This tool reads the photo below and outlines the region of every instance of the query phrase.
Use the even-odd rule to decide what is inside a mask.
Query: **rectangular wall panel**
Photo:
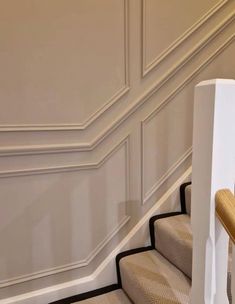
[[[79,170],[57,173],[49,172],[45,174],[38,172],[21,176],[2,177],[0,185],[0,204],[1,208],[0,223],[0,241],[1,245],[0,266],[1,271],[0,276],[1,284],[5,285],[67,270],[87,266],[109,241],[129,219],[126,210],[126,205],[129,198],[128,147],[128,141],[124,141],[100,162],[94,165],[84,166]]]
[[[102,0],[98,1],[90,0],[69,1],[64,0],[40,1],[21,0],[23,1],[1,1],[0,6],[1,15],[0,22],[0,43],[1,47],[0,66],[4,73],[0,74],[1,89],[0,94],[1,103],[0,124],[3,128],[11,126],[17,128],[34,126],[51,128],[60,126],[62,128],[71,125],[78,128],[85,128],[117,101],[128,90],[127,61],[127,44],[126,37],[128,29],[127,16],[127,0]]]

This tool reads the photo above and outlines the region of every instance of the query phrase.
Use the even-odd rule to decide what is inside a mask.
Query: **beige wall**
[[[235,78],[234,41],[234,0],[203,0],[198,1],[174,0],[28,0],[15,1],[1,0],[0,7],[0,163],[0,299],[80,278],[92,274],[132,227],[185,171],[191,163],[193,88],[199,81],[210,78]]]

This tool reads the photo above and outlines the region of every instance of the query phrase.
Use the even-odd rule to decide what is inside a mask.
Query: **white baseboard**
[[[149,241],[149,235],[148,224],[149,220],[153,215],[169,211],[172,202],[172,198],[177,197],[179,186],[190,176],[192,169],[190,166],[185,172],[169,189],[156,203],[130,231],[127,235],[119,244],[99,266],[91,275],[75,280],[45,288],[35,291],[27,293],[21,295],[0,300],[0,304],[44,304],[64,298],[99,288],[116,283],[116,273],[115,258],[117,254],[125,250],[126,250],[147,245]]]

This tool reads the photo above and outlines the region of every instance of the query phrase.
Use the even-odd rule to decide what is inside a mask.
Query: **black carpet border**
[[[120,271],[120,266],[119,264],[121,259],[127,256],[132,255],[143,252],[148,251],[153,249],[152,246],[147,246],[145,247],[141,247],[133,249],[128,250],[120,253],[116,256],[116,265],[117,279],[119,288],[122,288],[121,276]]]
[[[150,218],[149,223],[150,238],[152,249],[156,249],[155,246],[155,232],[154,225],[155,221],[156,221],[163,218],[175,216],[183,214],[186,214],[186,205],[185,190],[187,186],[191,185],[191,182],[187,182],[180,185],[180,201],[181,211],[177,212],[173,212],[156,215]]]
[[[183,214],[181,211],[179,212],[173,212],[161,214],[151,217],[149,221],[150,240],[152,249],[156,249],[155,246],[155,232],[154,223],[158,220],[164,218],[175,216],[177,216]]]
[[[181,211],[184,214],[188,213],[186,211],[186,205],[185,190],[187,186],[191,185],[191,182],[185,182],[187,183],[183,183],[180,187],[180,195]]]
[[[56,301],[49,303],[50,304],[68,304],[85,300],[91,298],[114,291],[121,288],[117,285],[119,284],[111,284],[113,285],[105,286],[105,287],[90,291],[77,295],[66,298]]]

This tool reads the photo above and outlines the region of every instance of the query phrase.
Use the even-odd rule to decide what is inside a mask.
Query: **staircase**
[[[118,284],[106,287],[102,289],[55,302],[54,303],[67,304],[71,303],[88,304],[128,304],[132,303],[137,304],[188,304],[190,301],[190,295],[192,272],[192,232],[190,220],[191,206],[191,183],[186,183],[180,186],[180,194],[181,212],[177,212],[158,215],[151,218],[149,224],[150,232],[151,246],[130,250],[119,254],[116,259]],[[231,274],[228,272],[228,297],[231,304]]]

